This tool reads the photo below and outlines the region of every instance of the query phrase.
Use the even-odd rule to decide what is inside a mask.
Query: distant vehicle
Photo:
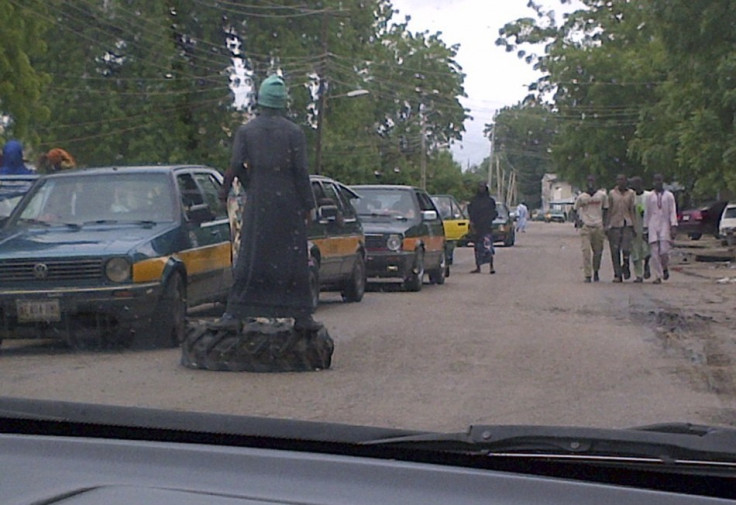
[[[545,222],[551,223],[552,222],[561,223],[565,223],[567,220],[567,215],[564,210],[557,208],[550,208],[545,214]]]
[[[502,242],[504,246],[509,247],[514,246],[515,242],[515,224],[508,207],[505,203],[497,202],[496,206],[497,208],[498,215],[495,220],[494,218],[492,232],[494,242]]]
[[[724,201],[718,201],[705,204],[700,206],[679,211],[677,215],[678,221],[677,233],[686,235],[693,240],[698,240],[705,234],[715,235],[718,231],[720,218],[728,202]]]
[[[724,209],[719,224],[719,236],[723,241],[725,245],[736,245],[736,203],[728,203]]]
[[[351,187],[360,197],[354,203],[364,226],[367,254],[367,274],[369,278],[400,278],[405,291],[421,291],[424,275],[428,274],[430,282],[434,284],[444,284],[447,273],[447,265],[444,227],[436,207],[429,195],[421,189],[409,186],[389,185],[365,185]]]
[[[445,231],[446,247],[446,253],[448,265],[452,265],[455,247],[469,231],[469,220],[465,211],[452,195],[432,195],[432,199],[440,213]]]

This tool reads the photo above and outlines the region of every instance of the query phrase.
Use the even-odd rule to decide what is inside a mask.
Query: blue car
[[[232,280],[230,237],[226,206],[216,198],[222,178],[218,171],[204,166],[143,166],[139,167],[109,167],[64,172],[41,177],[19,203],[0,230],[0,339],[23,338],[60,338],[72,345],[161,346],[178,344],[184,336],[187,306],[225,299]]]

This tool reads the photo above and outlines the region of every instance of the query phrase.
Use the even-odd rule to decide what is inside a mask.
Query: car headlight
[[[393,234],[389,235],[386,241],[386,246],[389,250],[394,251],[400,251],[402,244],[402,240],[400,235]]]
[[[105,266],[105,274],[108,279],[114,282],[124,282],[130,279],[131,275],[131,263],[125,258],[119,257],[117,258],[113,258],[108,261]]]

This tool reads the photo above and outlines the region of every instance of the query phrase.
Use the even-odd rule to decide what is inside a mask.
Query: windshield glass
[[[0,0],[3,23],[0,51],[0,395],[68,401],[420,430],[464,432],[471,425],[552,425],[618,428],[663,423],[736,426],[736,238],[720,217],[735,218],[736,180],[736,0],[298,0],[240,1],[126,0]],[[4,178],[38,176],[26,195],[3,197]]]
[[[411,191],[404,189],[384,189],[358,188],[360,198],[354,200],[356,209],[359,215],[367,218],[384,217],[389,217],[401,219],[414,219],[418,213],[416,204],[413,199]]]
[[[18,224],[37,223],[56,224],[60,223],[73,224],[108,221],[117,222],[131,222],[143,220],[159,222],[173,221],[175,208],[168,187],[170,183],[165,174],[138,173],[134,174],[112,174],[99,175],[84,174],[44,180],[24,204],[15,221]]]

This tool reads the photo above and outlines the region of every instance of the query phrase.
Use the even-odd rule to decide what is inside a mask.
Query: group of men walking
[[[597,187],[595,176],[589,175],[586,181],[587,189],[577,197],[574,206],[577,217],[576,225],[580,230],[585,282],[597,282],[601,279],[599,273],[606,237],[609,243],[614,276],[612,281],[620,283],[631,278],[633,269],[634,283],[640,283],[653,276],[653,283],[658,285],[669,278],[668,262],[677,224],[676,207],[674,195],[664,188],[664,181],[661,173],[653,176],[653,189],[645,192],[641,177],[628,178],[621,173],[616,179],[616,185],[610,192]]]

